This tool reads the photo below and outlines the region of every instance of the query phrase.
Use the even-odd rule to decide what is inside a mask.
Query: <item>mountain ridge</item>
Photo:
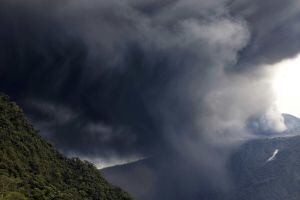
[[[285,123],[297,122],[289,125],[287,130],[276,137],[264,137],[248,141],[233,150],[227,162],[226,169],[230,178],[230,187],[227,191],[223,191],[213,188],[208,188],[208,192],[199,186],[199,191],[193,196],[185,199],[192,200],[204,199],[211,200],[286,200],[295,200],[300,198],[300,137],[294,129],[300,125],[300,119],[286,114],[285,119]],[[150,185],[153,181],[153,177],[160,177],[160,174],[154,173],[152,177],[143,178],[139,175],[140,171],[157,172],[162,168],[156,164],[160,161],[148,159],[126,165],[107,168],[102,170],[102,174],[113,183],[122,187],[137,199],[158,200],[165,200],[164,196],[158,193],[156,194],[155,198],[148,198],[148,194],[157,191],[151,187],[160,183],[154,180],[154,184]],[[144,183],[148,186],[148,191],[140,192],[141,187],[138,183]],[[179,190],[173,192],[178,193],[171,198],[174,200],[180,200],[181,191]],[[178,185],[176,178],[173,184]],[[165,162],[165,159],[161,159],[160,162]],[[157,187],[165,187],[165,185],[160,185]],[[168,164],[169,168],[174,165]],[[182,196],[186,196],[185,192]],[[164,189],[158,190],[163,191]]]
[[[119,188],[112,185],[105,180],[93,164],[86,161],[82,161],[77,158],[67,158],[53,148],[53,146],[42,138],[28,121],[23,112],[15,103],[10,101],[9,97],[0,93],[0,186],[0,200],[26,200],[30,199],[45,200],[83,200],[128,200],[132,199],[128,194]]]

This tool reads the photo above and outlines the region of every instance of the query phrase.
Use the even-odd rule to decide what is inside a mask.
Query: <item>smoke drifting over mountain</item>
[[[1,1],[0,6],[0,88],[21,104],[44,136],[48,138],[64,152],[91,157],[134,156],[145,157],[171,153],[174,157],[173,162],[184,158],[189,169],[211,170],[218,176],[226,173],[224,168],[226,156],[219,153],[218,149],[242,139],[256,137],[264,132],[273,133],[284,130],[281,116],[274,106],[274,98],[270,83],[271,69],[268,65],[296,55],[299,51],[300,25],[300,5],[297,0],[281,1],[268,0],[263,2],[248,0],[236,1],[214,0],[148,0],[143,2],[135,0],[119,1],[114,0],[36,1]],[[195,180],[181,180],[197,185]]]

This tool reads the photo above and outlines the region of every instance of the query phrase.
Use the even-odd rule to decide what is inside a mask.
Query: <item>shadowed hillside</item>
[[[214,188],[209,188],[210,193],[207,193],[205,187],[199,183],[198,191],[195,192],[195,196],[186,198],[186,199],[191,200],[205,199],[210,200],[295,200],[300,199],[300,136],[292,136],[294,137],[271,138],[259,139],[250,141],[242,145],[234,151],[228,161],[227,170],[231,180],[232,186],[226,193]],[[135,197],[142,200],[146,199],[153,200],[164,200],[164,194],[157,191],[157,187],[162,188],[167,187],[161,182],[164,182],[162,175],[158,173],[162,166],[157,165],[158,160],[151,158],[126,165],[107,168],[102,170],[105,177],[113,183],[122,187]],[[173,191],[178,194],[172,197],[173,200],[181,200],[180,194],[187,189],[183,187]],[[180,184],[179,180],[173,179],[174,185]],[[169,164],[169,167],[173,167],[177,164]],[[195,171],[187,171],[191,174],[195,174]],[[149,176],[140,176],[146,172]],[[156,195],[154,199],[149,194]],[[165,172],[172,168],[168,168]]]
[[[48,143],[40,137],[31,125],[27,121],[21,109],[14,103],[9,101],[7,96],[0,94],[0,200],[22,200],[26,199],[49,200],[127,200],[131,199],[127,193],[118,188],[113,186],[107,182],[93,165],[85,161],[82,161],[76,158],[70,159],[65,157],[57,151]]]
[[[234,195],[235,199],[242,200],[296,200],[300,198],[300,136],[295,136],[293,137],[265,139],[252,141],[244,145],[232,156],[230,169],[237,188]]]

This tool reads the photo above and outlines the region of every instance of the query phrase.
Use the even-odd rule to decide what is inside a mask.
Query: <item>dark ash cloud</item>
[[[253,119],[263,119],[265,123],[263,129],[272,132],[283,129],[281,116],[273,106],[273,96],[268,73],[263,65],[274,63],[298,53],[300,30],[298,20],[300,7],[296,1],[270,1],[181,0],[169,0],[165,1],[149,0],[142,2],[136,0],[120,1],[92,0],[88,2],[82,0],[68,1],[19,1],[4,1],[0,3],[0,88],[24,107],[25,111],[44,136],[66,153],[90,157],[125,157],[135,155],[143,157],[172,154],[172,163],[185,159],[187,169],[202,169],[198,178],[187,177],[182,176],[182,183],[194,185],[191,190],[195,193],[199,177],[213,169],[212,176],[204,178],[214,186],[218,176],[227,177],[224,165],[227,155],[220,154],[218,148],[226,148],[237,141],[259,135],[246,124]],[[172,176],[181,172],[179,167],[167,176],[172,181]]]
[[[264,1],[264,2],[257,0],[252,1],[244,0],[240,1],[232,1],[231,8],[231,12],[235,15],[243,17],[249,25],[252,35],[251,40],[248,45],[240,54],[241,58],[237,67],[238,69],[242,68],[253,67],[263,64],[273,64],[286,58],[296,56],[299,52],[300,41],[299,38],[300,31],[299,27],[300,12],[299,14],[300,5],[298,0],[290,0],[283,2],[279,0],[271,1]]]

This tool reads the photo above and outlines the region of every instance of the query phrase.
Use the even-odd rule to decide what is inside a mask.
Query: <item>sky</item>
[[[168,180],[173,180],[175,175],[183,185],[189,185],[189,191],[178,189],[178,195],[192,194],[190,200],[197,191],[199,181],[204,180],[211,185],[222,188],[228,183],[225,165],[229,152],[220,153],[220,149],[230,149],[233,145],[249,139],[270,135],[281,135],[285,128],[281,113],[286,112],[299,116],[297,77],[300,48],[300,2],[296,0],[162,0],[127,0],[123,1],[111,0],[39,0],[1,0],[0,7],[0,90],[6,93],[23,108],[29,119],[45,138],[52,142],[60,151],[70,156],[77,156],[97,161],[128,161],[145,158],[172,158],[169,163],[185,163],[184,168],[180,165],[166,174]],[[178,182],[170,181],[164,185],[166,189]],[[187,176],[184,170],[198,172],[191,176]],[[223,176],[224,182],[220,183],[219,178]],[[203,178],[207,173],[211,176]]]
[[[300,92],[298,92],[298,88],[300,84],[300,80],[298,76],[300,73],[300,54],[295,57],[287,59],[275,64],[274,67],[277,68],[274,73],[273,83],[273,87],[275,94],[275,100],[279,111],[283,113],[288,113],[293,115],[299,118],[300,116]]]

